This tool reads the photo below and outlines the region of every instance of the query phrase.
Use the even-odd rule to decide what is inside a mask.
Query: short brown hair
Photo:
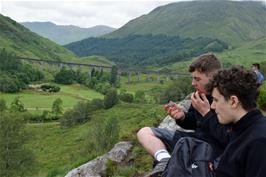
[[[256,75],[253,71],[246,70],[241,66],[234,66],[228,69],[220,70],[216,73],[214,75],[210,81],[206,86],[206,89],[208,93],[212,93],[213,89],[216,87],[220,94],[224,96],[225,100],[227,100],[233,95],[237,96],[241,103],[242,107],[246,110],[250,110],[256,107],[256,101],[258,97],[259,93],[258,89],[260,84],[258,83]]]
[[[260,64],[258,63],[254,63],[251,65],[255,66],[259,71],[260,67]]]
[[[222,68],[222,67],[221,63],[213,53],[206,53],[200,56],[194,61],[193,61],[189,67],[189,72],[194,72],[196,70],[207,75],[210,73],[212,73]]]

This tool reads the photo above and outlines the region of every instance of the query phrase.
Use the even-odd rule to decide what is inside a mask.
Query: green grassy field
[[[0,93],[0,97],[6,101],[8,106],[9,106],[14,99],[14,98],[19,96],[21,100],[25,107],[26,108],[31,111],[46,110],[50,110],[52,106],[53,101],[58,98],[62,99],[63,103],[64,110],[71,108],[78,102],[82,100],[91,100],[95,98],[99,98],[102,99],[103,95],[93,90],[89,89],[86,87],[78,85],[59,85],[61,89],[60,92],[56,93],[51,93],[41,92],[37,91],[27,90],[17,93],[14,94]]]
[[[108,110],[100,110],[93,113],[92,121],[85,124],[66,129],[60,128],[59,123],[31,124],[26,125],[28,129],[35,137],[27,145],[34,153],[38,162],[36,166],[39,172],[33,176],[35,177],[58,176],[64,176],[67,172],[76,167],[101,154],[84,154],[84,150],[86,141],[87,133],[91,128],[93,120],[103,120],[114,116],[119,120],[120,134],[120,139],[125,140],[136,140],[135,136],[138,129],[144,126],[152,126],[160,121],[165,115],[165,113],[161,106],[156,105],[134,104],[128,104],[122,103]],[[142,158],[147,158],[147,154]],[[119,176],[127,176],[121,174]],[[136,172],[135,168],[134,172]]]

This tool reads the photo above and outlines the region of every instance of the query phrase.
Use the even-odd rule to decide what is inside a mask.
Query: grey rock
[[[118,142],[120,143],[115,144],[115,146],[107,153],[102,156],[100,156],[93,160],[81,166],[70,171],[65,177],[101,177],[101,174],[104,174],[104,172],[106,169],[106,164],[109,158],[112,162],[113,161],[118,163],[121,162],[125,159],[128,154],[129,150],[131,149],[133,145],[132,146],[131,142]]]

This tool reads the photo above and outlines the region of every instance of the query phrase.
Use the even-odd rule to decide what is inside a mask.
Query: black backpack
[[[186,138],[181,138],[177,143],[174,150],[172,155],[169,161],[166,169],[162,175],[162,177],[214,177],[213,165],[214,157],[213,153],[214,153],[212,148],[211,145],[201,140],[189,137],[184,137]]]

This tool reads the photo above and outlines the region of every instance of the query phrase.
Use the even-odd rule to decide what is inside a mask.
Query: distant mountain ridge
[[[121,65],[137,65],[141,66],[146,65],[162,65],[169,64],[190,59],[199,55],[207,51],[212,52],[221,52],[225,50],[237,48],[248,42],[263,38],[266,34],[266,8],[262,2],[246,1],[228,1],[222,0],[220,1],[190,1],[173,3],[156,8],[148,14],[132,20],[122,27],[115,31],[99,38],[90,38],[86,39],[66,45],[67,48],[79,56],[102,55]]]
[[[82,28],[72,25],[57,25],[51,22],[22,22],[21,24],[23,25],[32,31],[57,43],[61,45],[64,45],[72,42],[79,41],[86,38],[91,37],[96,37],[104,35],[111,32],[115,30],[115,28],[110,27],[102,25],[95,26],[90,28]]]
[[[45,59],[64,60],[75,60],[78,58],[72,52],[61,46],[55,43],[32,32],[28,29],[22,25],[11,19],[0,14],[0,49],[5,48],[9,52],[13,52],[17,55],[23,57],[28,57]]]
[[[200,37],[204,37],[222,40],[223,41],[233,46],[240,46],[243,42],[258,39],[266,35],[266,6],[262,2],[248,1],[226,1],[222,0],[220,1],[193,1],[172,3],[164,6],[157,7],[147,15],[143,15],[137,18],[132,20],[122,27],[115,31],[104,36],[107,38],[121,38],[133,34],[137,35],[154,34],[152,35],[161,34],[175,36],[196,38]]]

